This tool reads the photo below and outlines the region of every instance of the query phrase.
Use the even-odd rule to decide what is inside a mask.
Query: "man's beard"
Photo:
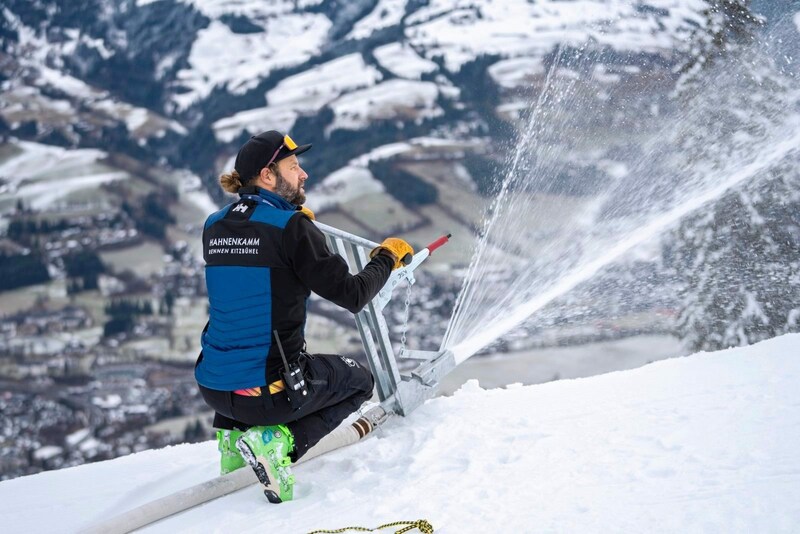
[[[297,187],[292,187],[286,179],[275,169],[276,183],[275,193],[289,202],[296,205],[301,205],[306,201],[306,197],[302,190],[302,186],[298,183]]]

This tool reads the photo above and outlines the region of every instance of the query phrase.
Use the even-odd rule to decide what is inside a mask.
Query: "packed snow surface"
[[[356,525],[373,527],[386,522],[426,518],[441,533],[561,531],[578,532],[791,532],[800,522],[800,388],[800,333],[769,340],[754,346],[658,362],[638,369],[583,379],[484,391],[472,380],[452,396],[433,399],[405,418],[394,417],[372,438],[296,467],[295,501],[276,506],[267,503],[256,485],[157,523],[146,532],[249,531],[303,532]],[[0,509],[5,531],[69,532],[215,476],[218,458],[215,441],[139,453],[109,461],[0,482]],[[26,512],[47,509],[47,514]]]

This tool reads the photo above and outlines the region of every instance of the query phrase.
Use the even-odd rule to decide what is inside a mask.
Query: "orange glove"
[[[414,253],[413,248],[405,241],[399,238],[390,237],[385,239],[381,244],[370,252],[370,258],[374,258],[374,256],[382,251],[389,254],[394,261],[393,270],[410,263]]]
[[[299,211],[305,215],[310,219],[313,221],[314,219],[315,221],[315,216],[312,210],[305,206],[300,206],[298,211]]]

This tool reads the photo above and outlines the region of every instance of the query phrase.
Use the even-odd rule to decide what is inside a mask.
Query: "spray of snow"
[[[713,188],[693,197],[669,212],[655,218],[647,225],[626,236],[599,257],[575,270],[559,280],[552,288],[517,307],[487,328],[450,347],[455,356],[456,363],[460,363],[495,340],[500,338],[550,302],[574,288],[580,283],[589,279],[604,267],[638,245],[649,241],[687,215],[709,202],[720,197],[725,192],[781,160],[800,147],[800,128],[797,134],[777,145],[771,153],[763,154],[759,160],[741,169]]]
[[[531,109],[529,123],[509,161],[508,170],[492,208],[441,347],[454,351],[457,363],[465,360],[640,244],[651,242],[687,215],[748,180],[763,179],[774,166],[797,154],[800,143],[800,118],[795,111],[799,94],[793,83],[770,69],[770,61],[749,55],[719,67],[671,120],[663,119],[663,126],[628,172],[609,175],[601,182],[589,173],[570,182],[575,195],[589,198],[559,224],[548,211],[531,208],[541,191],[563,185],[567,146],[591,145],[591,136],[598,134],[581,121],[595,109],[592,91],[585,91],[579,72],[593,72],[594,55],[581,51],[557,54],[545,81],[545,87]],[[768,107],[778,89],[793,104]],[[709,117],[730,114],[721,128],[708,127]],[[741,98],[756,85],[764,98]]]

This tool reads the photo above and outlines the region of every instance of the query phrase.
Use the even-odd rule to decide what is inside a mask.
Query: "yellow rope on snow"
[[[404,526],[402,529],[395,531],[395,534],[403,534],[415,528],[424,534],[433,534],[434,530],[432,525],[426,520],[422,519],[417,521],[401,521],[385,524],[373,529],[355,526],[356,527],[349,527],[333,530],[317,530],[307,533],[310,534],[337,534],[352,530],[366,532],[372,532],[391,527]]]

